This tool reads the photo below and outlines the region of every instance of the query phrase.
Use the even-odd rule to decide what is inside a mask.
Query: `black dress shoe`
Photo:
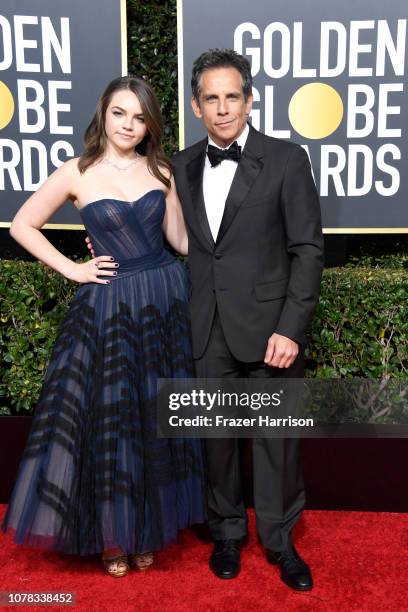
[[[213,551],[210,558],[209,566],[213,573],[218,577],[224,579],[230,579],[234,578],[239,574],[240,568],[240,557],[241,541],[238,539],[228,539],[224,540],[218,540],[215,542]]]
[[[280,566],[281,574],[281,579],[290,587],[299,591],[310,591],[313,587],[313,581],[310,569],[309,567],[298,554],[294,546],[292,544],[289,549],[284,551],[278,552],[267,550],[267,559],[272,564],[277,564]]]

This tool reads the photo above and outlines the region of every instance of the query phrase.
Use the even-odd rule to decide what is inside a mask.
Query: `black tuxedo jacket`
[[[189,252],[188,259],[192,283],[191,316],[194,358],[201,357],[207,345],[216,305],[218,309],[227,344],[234,357],[245,362],[263,361],[268,339],[275,331],[301,344],[305,344],[305,334],[318,299],[323,260],[323,244],[319,201],[306,153],[299,145],[265,136],[250,126],[250,131],[230,189],[217,239],[214,243],[205,211],[202,182],[207,143],[207,138],[173,156],[173,164],[177,189],[181,202],[189,236]]]

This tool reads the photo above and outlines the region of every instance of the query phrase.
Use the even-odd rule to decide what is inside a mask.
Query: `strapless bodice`
[[[105,255],[110,255],[117,259],[137,258],[161,250],[163,246],[162,226],[165,210],[165,201],[164,192],[160,189],[154,189],[146,193],[136,200],[131,202],[116,199],[106,198],[87,204],[80,211],[87,232],[91,239],[96,256]]]
[[[125,272],[149,268],[174,260],[172,256],[164,249],[162,227],[165,210],[165,198],[164,193],[160,188],[149,191],[136,200],[132,202],[109,198],[104,198],[86,205],[80,211],[87,233],[91,239],[96,256],[110,255],[120,264],[119,275],[122,276]]]

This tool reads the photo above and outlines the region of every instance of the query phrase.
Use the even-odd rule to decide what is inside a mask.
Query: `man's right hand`
[[[85,239],[86,244],[88,249],[89,249],[91,253],[93,258],[95,258],[95,252],[94,252],[92,243],[88,235]]]

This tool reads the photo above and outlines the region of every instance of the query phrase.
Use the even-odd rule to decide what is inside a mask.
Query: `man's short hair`
[[[215,48],[204,52],[194,61],[192,73],[191,84],[193,97],[199,102],[201,78],[204,71],[215,68],[233,67],[240,73],[242,81],[242,88],[245,101],[252,95],[252,78],[250,65],[247,59],[232,49],[221,49]]]

